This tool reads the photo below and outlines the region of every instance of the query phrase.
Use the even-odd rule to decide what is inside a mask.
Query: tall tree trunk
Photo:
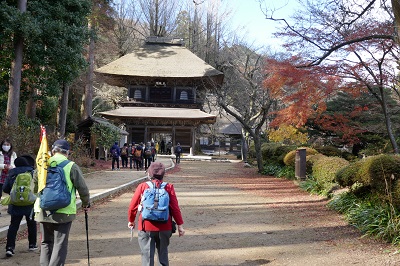
[[[84,94],[82,96],[82,107],[81,114],[82,120],[92,116],[93,98],[93,80],[94,72],[95,42],[93,37],[91,34],[88,50],[88,59],[89,67],[87,75],[87,81]],[[90,26],[92,33],[96,32],[93,23]]]
[[[22,37],[14,35],[15,40],[14,41],[15,58],[14,59],[11,66],[11,75],[9,83],[9,87],[7,107],[6,116],[6,125],[18,125],[18,119],[20,96],[21,77],[22,67],[23,53],[24,41]],[[27,0],[18,0],[18,8],[22,14],[23,13],[26,12],[27,4]]]
[[[31,89],[30,94],[30,96],[27,102],[25,110],[25,114],[27,118],[34,119],[36,116],[37,105],[36,104],[36,89]]]
[[[241,140],[241,157],[244,162],[247,162],[248,147],[246,137],[246,132],[242,127]]]
[[[393,132],[392,123],[388,109],[387,102],[384,92],[384,90],[381,86],[380,88],[381,100],[381,104],[385,120],[385,123],[388,135],[389,138],[394,152],[395,154],[399,154],[399,149],[395,138]]]
[[[60,108],[58,123],[58,137],[60,138],[64,138],[65,136],[66,126],[66,122],[68,107],[68,102],[69,88],[70,87],[65,84],[63,84],[63,93],[61,97],[61,101]]]
[[[394,23],[396,32],[396,41],[399,45],[400,43],[400,1],[398,0],[391,0],[392,6],[393,11],[395,19]]]

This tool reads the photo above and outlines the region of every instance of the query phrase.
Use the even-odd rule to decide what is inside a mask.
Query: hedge
[[[312,159],[312,174],[314,178],[319,184],[321,186],[327,191],[331,190],[336,184],[335,181],[335,177],[337,172],[348,165],[349,163],[348,161],[342,158],[338,157],[316,156]]]

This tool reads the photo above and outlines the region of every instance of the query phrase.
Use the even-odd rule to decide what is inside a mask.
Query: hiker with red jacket
[[[159,265],[169,265],[168,252],[168,247],[172,233],[172,217],[178,226],[178,230],[179,236],[183,236],[186,232],[183,228],[183,220],[174,187],[170,182],[165,185],[165,189],[168,193],[169,197],[169,217],[167,222],[159,222],[142,219],[142,215],[139,211],[139,207],[141,204],[141,197],[145,190],[149,188],[148,183],[140,183],[136,189],[132,198],[128,211],[128,226],[132,231],[135,226],[135,220],[136,216],[139,212],[138,227],[138,240],[141,251],[142,265],[154,265],[154,260],[155,250],[157,250]],[[154,186],[160,187],[163,182],[165,171],[165,166],[159,162],[153,162],[148,169],[148,174]]]

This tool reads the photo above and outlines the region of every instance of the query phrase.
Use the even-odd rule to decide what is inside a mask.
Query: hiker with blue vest
[[[138,231],[138,240],[141,251],[142,265],[154,266],[154,256],[157,249],[159,264],[164,266],[169,265],[168,252],[168,247],[173,231],[173,224],[177,223],[179,236],[183,236],[186,232],[183,228],[183,220],[174,187],[171,183],[163,182],[165,171],[165,166],[161,163],[156,161],[149,166],[148,170],[148,174],[152,181],[139,184],[134,193],[128,211],[128,227],[132,230],[136,227],[135,222],[136,215],[139,214],[137,229]]]
[[[33,205],[36,198],[33,192],[32,182],[34,171],[34,167],[35,161],[30,155],[24,155],[16,158],[14,162],[15,167],[8,172],[8,176],[4,184],[3,189],[5,193],[9,194],[12,199],[7,210],[11,217],[10,225],[7,233],[6,254],[7,257],[12,257],[15,253],[15,246],[17,234],[21,222],[25,215],[28,231],[29,251],[33,251],[38,249],[37,244],[37,224],[34,218]],[[27,175],[29,188],[23,188],[18,184],[23,175]],[[15,190],[24,190],[31,195],[26,195],[25,199],[18,202],[23,193],[19,194],[15,203],[14,200],[15,196],[18,192]],[[16,181],[17,178],[20,179]]]
[[[67,256],[68,244],[68,239],[72,223],[76,216],[77,209],[76,204],[76,192],[77,190],[85,212],[89,211],[90,205],[89,190],[84,180],[82,171],[78,165],[72,161],[68,161],[68,157],[70,149],[70,144],[65,140],[61,139],[54,142],[51,150],[52,156],[48,161],[48,168],[46,186],[43,190],[45,192],[49,179],[49,170],[57,165],[64,165],[67,161],[67,164],[62,168],[68,188],[70,192],[70,200],[68,206],[52,211],[44,210],[40,201],[44,199],[39,195],[34,206],[36,220],[41,223],[41,242],[40,265],[64,265]],[[35,187],[34,191],[38,192],[38,176],[35,174],[34,181]]]

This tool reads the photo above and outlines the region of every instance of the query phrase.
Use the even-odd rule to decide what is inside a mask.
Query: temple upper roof
[[[94,71],[104,77],[106,82],[111,85],[125,87],[130,84],[138,84],[137,80],[142,80],[147,78],[164,80],[169,79],[191,79],[208,80],[220,85],[223,80],[223,73],[217,70],[198,57],[186,48],[182,46],[174,45],[166,45],[155,43],[157,44],[147,44],[131,53],[124,56]]]

